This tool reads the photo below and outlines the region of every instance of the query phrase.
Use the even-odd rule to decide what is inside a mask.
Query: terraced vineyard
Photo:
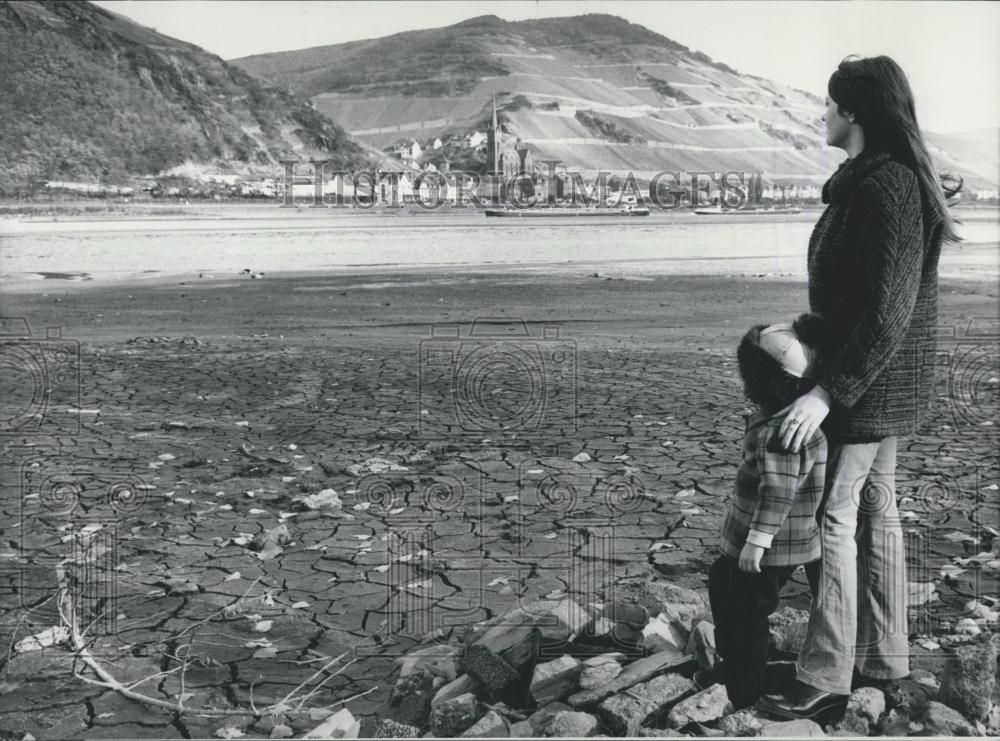
[[[788,181],[822,183],[843,156],[825,146],[822,97],[737,71],[652,31],[614,16],[588,15],[510,23],[494,16],[479,17],[450,27],[402,33],[387,38],[242,58],[234,62],[263,79],[311,97],[315,107],[367,143],[384,149],[405,138],[421,142],[485,131],[492,100],[495,95],[506,132],[530,146],[534,160],[558,158],[569,168],[586,172],[612,168],[651,173],[662,169],[745,170]],[[938,154],[940,165],[959,172],[973,183],[989,183],[992,170],[978,166],[980,146],[965,147],[960,155],[948,153],[946,144]]]

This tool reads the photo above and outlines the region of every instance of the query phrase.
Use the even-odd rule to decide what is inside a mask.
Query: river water
[[[700,216],[688,213],[655,213],[648,217],[494,219],[480,213],[411,215],[275,210],[254,215],[76,221],[0,221],[0,279],[7,288],[41,288],[37,281],[45,277],[54,282],[94,278],[127,281],[199,274],[225,278],[247,268],[257,272],[374,272],[409,269],[445,274],[476,268],[491,270],[551,269],[619,275],[706,274],[710,275],[775,274],[805,279],[806,246],[819,211],[790,216]],[[940,263],[940,276],[997,282],[1000,271],[1000,220],[975,212],[961,228],[965,243],[945,246]]]

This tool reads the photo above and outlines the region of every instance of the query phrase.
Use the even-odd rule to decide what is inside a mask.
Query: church
[[[532,169],[531,157],[527,145],[518,145],[515,140],[504,137],[503,132],[498,120],[495,95],[492,102],[492,116],[487,132],[487,175],[498,177],[505,180],[521,173],[529,173]]]

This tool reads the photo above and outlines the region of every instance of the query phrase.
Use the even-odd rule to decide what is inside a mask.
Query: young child
[[[746,396],[757,406],[746,422],[742,459],[722,531],[721,554],[709,573],[710,604],[715,622],[716,647],[721,662],[711,677],[702,672],[695,680],[700,685],[723,681],[735,709],[752,706],[765,691],[774,691],[765,676],[770,640],[768,616],[777,609],[780,591],[798,565],[805,565],[812,593],[818,590],[820,538],[816,515],[824,489],[827,442],[820,429],[795,453],[785,452],[778,434],[786,407],[813,386],[825,333],[820,317],[804,313],[791,324],[756,325],[745,334],[736,353]]]

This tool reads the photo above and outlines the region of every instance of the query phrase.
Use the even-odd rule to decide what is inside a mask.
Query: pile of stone
[[[1000,724],[1000,709],[991,703],[996,671],[996,642],[969,644],[947,667],[939,684],[918,673],[900,684],[906,700],[888,699],[881,689],[866,687],[854,691],[840,717],[826,718],[826,729],[810,720],[782,721],[766,718],[753,709],[735,712],[722,684],[698,690],[692,678],[697,669],[716,667],[714,631],[706,595],[650,577],[630,598],[582,606],[572,599],[540,600],[468,629],[456,640],[442,644],[429,635],[425,644],[400,659],[401,669],[387,711],[375,728],[377,737],[441,737],[744,736],[789,737],[895,735],[982,735]],[[772,649],[776,658],[795,654],[801,646],[808,615],[786,607],[772,618]],[[967,685],[977,683],[974,693]]]

